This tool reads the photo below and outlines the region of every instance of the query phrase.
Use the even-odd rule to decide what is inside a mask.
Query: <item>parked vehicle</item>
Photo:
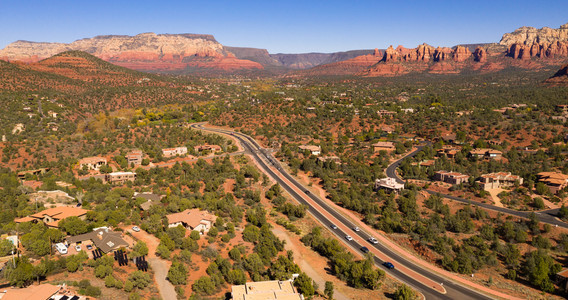
[[[136,232],[139,232],[140,230],[141,229],[137,226],[133,226],[135,227],[132,227],[132,230]]]
[[[61,243],[57,243],[56,245],[55,243],[55,248],[59,253],[63,255],[68,253],[67,245],[66,247],[65,244]]]
[[[76,251],[79,252],[81,251],[81,246],[80,245],[76,245],[75,248]]]

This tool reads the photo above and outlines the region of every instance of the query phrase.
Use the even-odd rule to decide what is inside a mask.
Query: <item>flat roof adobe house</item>
[[[498,159],[502,158],[502,152],[498,150],[491,149],[485,148],[481,148],[477,149],[474,149],[469,152],[470,155],[479,158],[483,159],[486,158],[494,159]]]
[[[105,182],[113,184],[123,184],[127,182],[128,181],[134,181],[136,178],[136,173],[132,172],[111,172],[113,173],[106,174],[105,177]]]
[[[107,159],[103,157],[87,157],[79,160],[79,165],[80,169],[84,168],[85,166],[90,170],[99,170],[100,167],[106,164],[107,164]]]
[[[303,295],[297,292],[296,288],[295,288],[292,280],[281,281],[276,280],[272,281],[248,282],[243,285],[234,285],[231,289],[231,295],[233,300],[304,300]]]
[[[188,151],[187,147],[176,147],[174,148],[168,148],[162,149],[162,153],[164,157],[171,157],[179,155],[183,155],[188,153]]]
[[[321,154],[321,147],[316,145],[301,145],[297,147],[301,150],[306,150],[310,151],[312,155],[317,155]]]
[[[457,172],[439,171],[435,173],[434,178],[436,181],[440,181],[452,184],[460,184],[468,181],[468,180],[470,176]]]
[[[57,228],[60,220],[74,216],[78,217],[83,220],[86,218],[87,210],[77,207],[73,207],[61,206],[47,209],[26,217],[20,218],[15,220],[16,223],[32,222],[33,221],[38,222],[40,221],[44,223],[49,227]]]
[[[217,145],[211,145],[207,144],[205,145],[199,145],[194,147],[195,152],[208,151],[215,152],[220,151],[222,150],[221,146]]]
[[[382,150],[384,150],[388,152],[397,150],[396,149],[396,148],[392,142],[378,142],[374,144],[372,144],[374,151],[374,152],[378,152]]]
[[[166,216],[168,220],[168,228],[176,227],[180,225],[184,227],[189,230],[193,230],[201,232],[208,232],[217,219],[217,216],[213,215],[206,211],[202,211],[198,209],[187,209],[181,212],[172,214]]]
[[[404,189],[404,184],[402,183],[398,183],[395,178],[394,178],[386,177],[388,178],[376,179],[375,184],[375,189],[385,189],[398,192]]]
[[[127,161],[129,166],[133,163],[136,167],[137,166],[142,164],[143,156],[143,152],[140,150],[134,150],[130,152],[124,157],[128,160]]]

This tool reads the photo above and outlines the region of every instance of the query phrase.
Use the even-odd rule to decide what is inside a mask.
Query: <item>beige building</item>
[[[506,188],[514,186],[517,181],[519,185],[523,183],[523,178],[517,175],[513,175],[509,172],[497,172],[499,173],[482,174],[477,182],[481,187],[484,191],[485,190],[500,188]]]
[[[539,181],[545,183],[548,187],[550,191],[550,192],[554,194],[568,186],[568,175],[556,172],[542,172],[537,174]]]
[[[302,300],[304,299],[303,295],[297,292],[292,280],[281,281],[273,280],[275,281],[248,282],[243,285],[238,285],[232,286],[231,295],[233,300]]]
[[[140,150],[134,150],[130,152],[125,156],[127,160],[129,166],[133,164],[136,166],[140,165],[142,164],[143,156],[143,152]]]
[[[171,157],[179,155],[184,155],[188,153],[188,151],[187,147],[176,147],[174,148],[170,148],[162,149],[162,153],[164,157]]]
[[[168,220],[168,228],[176,227],[180,225],[184,227],[189,230],[195,230],[201,232],[208,232],[216,221],[217,217],[211,214],[206,211],[201,211],[198,209],[187,209],[181,212],[172,214],[166,216]]]
[[[79,161],[79,168],[82,169],[85,167],[90,170],[99,170],[100,167],[107,164],[107,162],[106,158],[102,157],[86,157],[88,158],[84,158]]]
[[[467,182],[470,176],[457,172],[439,171],[435,173],[434,178],[436,181],[440,181],[452,184],[459,184]]]
[[[321,154],[321,147],[316,145],[301,145],[297,147],[301,150],[306,150],[310,151],[312,155],[317,155]]]
[[[396,149],[395,145],[391,142],[378,142],[374,144],[372,144],[374,151],[375,152],[380,152],[378,151],[384,150],[388,152],[393,151],[397,150]]]
[[[136,178],[136,173],[132,172],[111,172],[113,173],[106,174],[105,177],[105,181],[106,183],[117,184],[123,184],[127,182],[128,181],[134,181]]]
[[[470,151],[470,155],[481,159],[487,158],[494,159],[498,159],[502,158],[502,152],[498,150],[491,149],[485,148],[480,148],[478,149],[474,149]]]

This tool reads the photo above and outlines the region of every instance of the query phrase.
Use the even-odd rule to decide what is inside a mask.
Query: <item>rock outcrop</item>
[[[11,61],[35,62],[52,56],[63,51],[76,50],[87,52],[104,60],[123,66],[140,70],[182,70],[188,66],[202,66],[224,70],[247,69],[263,69],[261,64],[250,61],[237,59],[210,35],[190,34],[166,34],[145,33],[134,36],[112,35],[94,37],[75,41],[69,44],[55,43],[39,43],[24,41],[17,41],[0,50],[0,59]]]
[[[474,53],[473,52],[474,60],[477,62],[483,63],[487,62],[487,51],[482,47],[477,47]]]
[[[318,76],[325,75],[354,75],[361,72],[365,70],[371,66],[379,62],[383,57],[383,55],[379,49],[375,49],[371,54],[357,56],[353,58],[342,61],[335,62],[316,66],[310,69],[300,71],[294,73],[304,75]]]
[[[555,85],[568,85],[568,64],[563,65],[560,70],[556,72],[553,76],[546,80],[545,82],[548,83]]]
[[[522,27],[511,33],[504,34],[499,44],[507,47],[507,55],[515,59],[528,60],[534,57],[545,58],[559,58],[568,57],[568,23],[556,29],[546,27],[539,29],[531,27]]]

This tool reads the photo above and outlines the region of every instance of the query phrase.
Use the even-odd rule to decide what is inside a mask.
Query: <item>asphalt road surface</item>
[[[449,280],[445,277],[407,261],[402,256],[381,244],[371,244],[366,241],[371,235],[362,230],[358,232],[339,229],[332,230],[337,236],[342,237],[349,235],[354,236],[354,240],[347,243],[362,254],[360,247],[373,247],[388,256],[396,269],[387,269],[382,266],[383,261],[374,256],[376,265],[392,276],[414,288],[424,295],[426,299],[492,299],[491,297]],[[206,128],[202,126],[203,123],[191,124],[192,128],[231,135],[238,139],[247,153],[253,156],[260,166],[262,171],[274,179],[297,201],[308,206],[308,212],[314,216],[322,225],[328,228],[336,222],[341,222],[347,229],[355,226],[344,216],[332,208],[323,200],[311,193],[282,168],[278,161],[272,156],[268,150],[262,149],[256,141],[250,137],[241,133],[220,129]],[[424,283],[398,270],[396,266],[403,266],[415,272],[436,282],[442,283],[447,293],[442,294]],[[321,207],[328,214],[332,215],[336,221],[329,220],[309,202],[303,198],[307,196]],[[304,195],[300,195],[296,190],[304,191]]]

